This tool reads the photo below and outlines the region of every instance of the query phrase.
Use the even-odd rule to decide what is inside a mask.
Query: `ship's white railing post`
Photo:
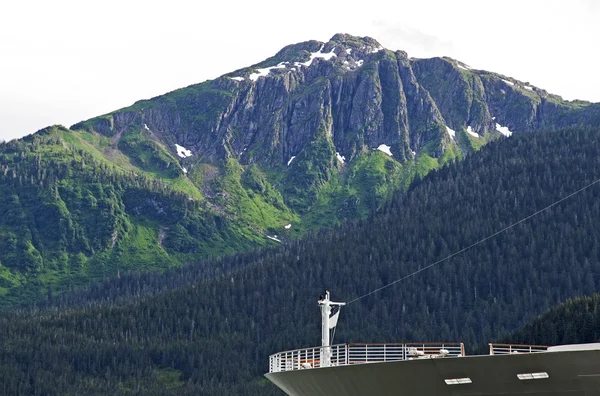
[[[524,353],[537,353],[546,351],[548,347],[546,346],[534,345],[512,344],[489,344],[489,354],[492,355],[517,354]]]
[[[282,372],[309,369],[322,367],[351,365],[369,363],[387,362],[428,358],[460,357],[465,355],[464,344],[458,343],[363,343],[359,344],[345,344],[326,346],[326,348],[322,346],[281,352],[269,356],[269,372]],[[544,351],[545,347],[530,346],[502,345],[492,345],[491,352],[495,354],[505,354],[518,352],[523,353],[532,353]],[[328,361],[322,354],[325,349],[329,350]]]
[[[345,344],[345,364],[348,365],[349,363],[349,348],[348,344]]]
[[[332,351],[332,365],[339,365],[339,345],[336,346],[331,348],[336,348],[334,349],[336,350]]]

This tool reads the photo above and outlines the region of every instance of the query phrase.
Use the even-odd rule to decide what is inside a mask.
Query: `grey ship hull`
[[[497,396],[518,395],[541,396],[549,395],[582,396],[600,396],[600,350],[585,350],[523,354],[455,357],[376,363],[309,369],[265,374],[267,378],[290,396],[379,396],[398,395],[413,396],[476,395]],[[519,380],[516,374],[546,372],[550,377],[543,379]],[[446,385],[445,379],[465,378],[471,378],[471,384]]]

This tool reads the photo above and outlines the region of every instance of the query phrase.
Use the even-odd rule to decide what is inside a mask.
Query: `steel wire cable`
[[[600,179],[597,180],[574,192],[535,212],[484,238],[437,261],[400,278],[397,279],[352,300],[345,305],[351,304],[385,289],[414,276],[422,272],[440,264],[494,237],[534,217],[572,197],[588,189],[594,185],[600,183]]]

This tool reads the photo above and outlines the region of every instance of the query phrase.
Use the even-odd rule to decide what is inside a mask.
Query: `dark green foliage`
[[[334,167],[335,155],[335,149],[331,140],[327,135],[326,127],[322,126],[314,136],[313,140],[293,161],[290,165],[290,170],[286,175],[284,191],[284,195],[288,196],[288,205],[301,213],[306,213],[315,202],[320,189],[332,176]]]
[[[320,232],[276,249],[211,260],[161,274],[132,274],[56,296],[34,311],[0,315],[1,366],[6,368],[0,381],[4,393],[125,394],[127,389],[143,394],[272,395],[281,394],[261,379],[271,352],[319,344],[319,321],[315,300],[326,286],[336,299],[348,301],[443,258],[557,201],[600,177],[600,133],[594,129],[578,129],[558,133],[522,136],[491,143],[480,151],[415,183],[406,194],[399,194],[381,212],[364,221],[347,224],[333,231]],[[510,333],[533,317],[570,297],[594,294],[598,289],[594,274],[600,272],[600,184],[485,242],[403,282],[344,308],[335,341],[417,341],[462,340],[471,347]],[[556,330],[559,340],[594,339],[598,330],[576,316],[564,316],[581,327],[581,336],[568,337]],[[545,342],[523,337],[512,341]]]
[[[576,298],[566,302],[539,317],[510,336],[510,342],[517,343],[526,343],[550,346],[554,345],[584,343],[592,343],[600,341],[600,295],[594,294],[593,296]]]

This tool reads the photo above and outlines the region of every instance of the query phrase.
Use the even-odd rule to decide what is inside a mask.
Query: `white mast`
[[[340,307],[345,305],[345,303],[335,302],[330,301],[330,294],[328,290],[326,290],[325,295],[320,298],[318,305],[320,306],[322,318],[322,346],[320,367],[326,367],[330,366],[331,362],[330,328],[330,324],[331,306],[338,306]]]

